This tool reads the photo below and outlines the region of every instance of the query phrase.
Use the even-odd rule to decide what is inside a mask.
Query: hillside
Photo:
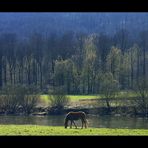
[[[148,14],[146,13],[87,13],[55,13],[23,13],[12,13],[8,12],[10,13],[0,13],[0,33],[4,33],[8,32],[15,33],[22,37],[27,37],[30,33],[34,32],[38,32],[43,34],[46,35],[52,33],[62,34],[65,32],[71,31],[76,32],[81,32],[89,34],[90,33],[94,33],[105,32],[108,34],[112,34],[118,29],[122,27],[124,27],[132,33],[130,34],[136,34],[147,26],[148,22]]]

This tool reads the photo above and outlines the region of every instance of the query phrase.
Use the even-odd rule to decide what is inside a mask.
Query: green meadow
[[[31,136],[39,136],[37,135],[44,136],[50,136],[59,135],[63,136],[74,135],[81,136],[79,135],[85,136],[89,135],[91,136],[95,135],[106,136],[110,135],[117,136],[124,136],[133,135],[137,136],[142,135],[148,135],[148,129],[119,129],[101,128],[97,128],[77,129],[65,129],[64,127],[60,126],[48,126],[30,125],[0,125],[0,135],[6,136],[9,135],[16,136],[20,135]]]

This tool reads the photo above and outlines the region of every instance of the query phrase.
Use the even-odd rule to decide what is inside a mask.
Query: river
[[[102,128],[122,128],[139,129],[144,129],[148,128],[148,119],[146,118],[140,118],[122,117],[104,116],[92,116],[90,115],[86,118],[88,119],[88,123],[89,127]],[[25,124],[39,125],[54,126],[63,126],[64,122],[64,116],[0,116],[0,124],[20,124],[18,125]],[[81,126],[81,122],[80,121],[76,121],[76,124],[79,126]]]

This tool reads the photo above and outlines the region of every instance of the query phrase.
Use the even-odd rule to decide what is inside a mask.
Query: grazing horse
[[[79,120],[80,119],[82,123],[82,129],[84,124],[86,129],[87,128],[87,124],[86,115],[84,112],[80,111],[78,112],[69,112],[66,116],[64,126],[65,124],[65,128],[69,127],[68,126],[68,121],[71,121],[70,128],[72,128],[72,122],[74,124],[77,129],[77,127],[75,123],[74,120]]]

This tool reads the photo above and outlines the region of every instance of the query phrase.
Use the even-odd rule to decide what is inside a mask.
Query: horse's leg
[[[71,121],[70,128],[72,128],[72,119]]]
[[[83,119],[81,119],[82,124],[82,128],[83,130],[83,126],[84,122],[83,124]]]
[[[84,119],[85,128],[87,128],[87,121],[88,120]]]
[[[76,128],[77,128],[77,127],[74,121],[73,122],[74,124]]]
[[[85,128],[87,128],[87,120],[85,118]]]

